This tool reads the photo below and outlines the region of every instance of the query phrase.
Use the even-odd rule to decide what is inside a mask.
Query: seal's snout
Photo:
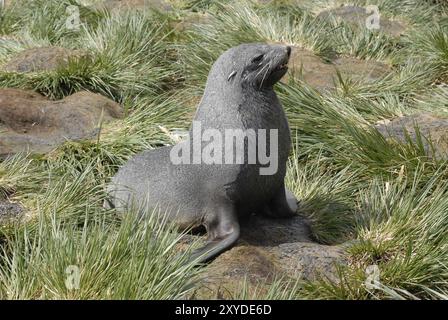
[[[285,46],[278,50],[277,48],[277,52],[276,54],[278,58],[277,57],[278,60],[277,65],[275,69],[276,71],[281,70],[287,70],[288,68],[288,64],[291,53],[291,47],[289,46]]]

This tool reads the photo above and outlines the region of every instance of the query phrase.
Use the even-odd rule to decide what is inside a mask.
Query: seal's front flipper
[[[293,213],[294,216],[296,214],[299,207],[298,205],[298,201],[294,194],[289,190],[285,187],[285,193],[286,201],[290,209]]]
[[[269,204],[264,210],[264,214],[276,218],[284,218],[291,217],[296,215],[298,209],[297,200],[293,194],[287,189],[283,186]]]
[[[192,253],[191,260],[195,260],[199,263],[205,263],[228,249],[238,240],[240,233],[240,228],[238,220],[233,208],[229,208],[229,206],[223,206],[218,208],[209,220],[204,223],[207,229],[209,235],[208,240],[205,246],[196,250]]]

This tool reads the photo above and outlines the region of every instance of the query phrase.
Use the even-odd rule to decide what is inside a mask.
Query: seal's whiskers
[[[262,87],[267,74],[268,74],[268,70],[269,71],[271,66],[271,62],[268,63],[270,64],[265,65],[269,68],[267,68],[265,74],[263,76],[262,80],[260,84],[260,88]],[[262,71],[264,68],[261,70]]]

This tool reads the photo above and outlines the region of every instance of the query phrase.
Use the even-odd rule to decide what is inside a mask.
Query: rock
[[[100,95],[84,91],[77,93],[58,101],[51,101],[35,92],[17,89],[0,89],[0,156],[26,151],[34,153],[46,153],[67,140],[76,140],[94,138],[98,133],[98,126],[102,116],[105,122],[122,116],[122,109],[117,103]]]
[[[380,123],[376,125],[376,129],[385,137],[394,139],[402,143],[407,143],[406,136],[406,131],[414,143],[417,142],[417,134],[415,126],[417,126],[419,132],[422,137],[422,142],[426,152],[429,156],[433,156],[444,159],[448,158],[448,118],[442,117],[428,113],[421,113],[412,115],[401,117],[385,123]],[[431,142],[434,149],[432,150],[430,142]]]
[[[281,80],[286,83],[290,77],[302,80],[311,86],[318,90],[332,90],[338,82],[337,71],[339,71],[343,78],[350,78],[356,81],[367,82],[373,82],[385,76],[390,71],[390,67],[382,63],[369,60],[363,60],[351,57],[339,57],[331,62],[327,62],[310,51],[299,47],[293,47],[291,57],[288,65],[289,69],[288,74]]]
[[[303,218],[298,216],[291,219],[273,219],[255,215],[250,217],[247,221],[242,221],[241,232],[241,239],[245,241],[246,243],[257,246],[270,247],[274,247],[284,243],[301,242],[310,242],[311,233],[309,227]]]
[[[11,72],[19,72],[21,73],[43,71],[51,71],[55,70],[59,67],[67,65],[69,59],[75,59],[86,55],[84,53],[78,50],[71,50],[59,47],[41,47],[37,48],[27,49],[21,52],[10,60],[3,68],[4,71]]]
[[[331,17],[342,20],[352,25],[362,28],[366,28],[366,22],[373,12],[368,13],[364,7],[352,6],[343,6],[341,7],[325,10],[319,13],[317,17],[319,18],[328,19]],[[401,23],[397,21],[390,20],[381,16],[381,12],[379,21],[380,27],[379,31],[386,33],[392,36],[398,36],[402,34],[406,30],[405,26]]]
[[[243,283],[247,280],[258,292],[266,292],[274,280],[287,279],[294,279],[311,280],[321,276],[337,281],[335,265],[340,264],[346,264],[344,256],[344,250],[342,246],[326,246],[311,242],[309,229],[303,218],[299,216],[291,219],[272,219],[259,216],[253,216],[242,223],[241,237],[236,246],[220,255],[210,263],[202,274],[199,284],[190,298],[197,299],[207,299],[222,298],[226,299],[237,298],[242,288]]]
[[[344,258],[344,247],[341,245],[330,246],[317,244],[310,242],[298,242],[294,243],[288,243],[280,244],[278,247],[268,250],[275,255],[278,262],[286,274],[293,278],[300,278],[309,280],[313,280],[320,276],[327,278],[333,281],[338,281],[335,268],[337,264],[345,264],[346,262]]]
[[[23,214],[24,213],[24,209],[20,204],[14,203],[4,200],[0,200],[0,225],[15,220],[19,219]]]
[[[193,28],[197,25],[203,24],[207,24],[211,23],[212,19],[211,15],[207,13],[195,12],[190,12],[184,16],[182,16],[179,20],[175,21],[171,24],[173,28],[174,29],[178,32],[184,32]]]
[[[369,60],[363,60],[351,57],[340,57],[333,61],[335,68],[344,76],[350,77],[356,80],[362,80],[366,82],[373,82],[387,75],[392,69],[388,66],[380,62]]]
[[[189,297],[191,299],[238,299],[245,281],[256,286],[263,291],[267,291],[270,283],[274,280],[275,275],[280,275],[282,271],[275,264],[274,257],[264,250],[254,246],[239,244],[230,250],[222,254],[212,262],[202,274],[200,279],[194,290]]]
[[[311,86],[319,90],[326,90],[334,88],[334,79],[335,71],[333,66],[329,63],[325,63],[324,60],[308,50],[298,47],[293,47],[290,59],[288,64],[289,72],[283,77],[281,81],[287,83],[290,77],[302,80]]]

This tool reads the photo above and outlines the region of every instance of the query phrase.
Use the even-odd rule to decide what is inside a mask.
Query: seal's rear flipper
[[[216,212],[215,219],[206,224],[207,230],[209,235],[209,239],[205,246],[194,251],[191,257],[191,261],[195,260],[199,263],[204,263],[212,259],[221,253],[227,250],[238,240],[240,233],[240,228],[238,220],[233,210],[226,210],[223,206]]]
[[[228,235],[227,237],[220,240],[214,240],[210,241],[203,247],[194,251],[192,254],[190,261],[197,260],[197,263],[205,263],[209,261],[221,253],[227,250],[238,240],[239,236],[239,231]]]

